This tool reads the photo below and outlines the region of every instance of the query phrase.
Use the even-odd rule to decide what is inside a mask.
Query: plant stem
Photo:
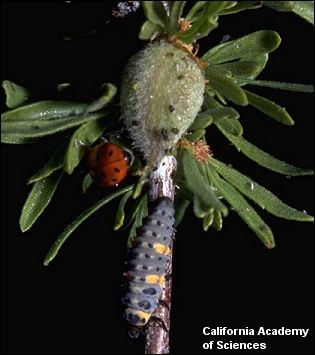
[[[153,314],[146,328],[146,339],[145,354],[169,354],[169,348],[170,317],[171,303],[172,272],[172,254],[166,269],[166,281],[163,287],[163,290],[158,307]],[[157,169],[150,174],[150,187],[149,191],[150,199],[154,201],[160,198],[166,197],[174,201],[175,188],[173,182],[172,175],[176,169],[176,159],[172,156],[164,156],[157,166]],[[171,250],[173,249],[171,245]]]

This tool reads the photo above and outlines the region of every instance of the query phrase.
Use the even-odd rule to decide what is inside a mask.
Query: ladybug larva
[[[194,120],[202,105],[205,85],[205,79],[203,70],[200,66],[200,62],[186,48],[178,43],[169,42],[163,39],[150,44],[131,58],[124,71],[121,90],[121,105],[122,117],[133,142],[133,146],[141,152],[147,163],[152,167],[166,154],[170,152]]]
[[[157,307],[162,291],[165,280],[166,267],[171,253],[172,238],[173,234],[174,214],[173,202],[167,198],[161,198],[148,217],[143,221],[143,225],[138,231],[137,235],[133,242],[133,246],[129,249],[129,259],[126,263],[126,271],[124,275],[128,279],[127,290],[123,299],[123,303],[125,306],[125,317],[131,325],[138,327],[144,326],[146,324]]]

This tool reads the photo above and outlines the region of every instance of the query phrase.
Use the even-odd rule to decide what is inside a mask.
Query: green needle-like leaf
[[[263,80],[257,80],[241,78],[237,78],[236,81],[239,85],[249,85],[265,87],[282,90],[297,92],[308,93],[314,93],[314,87],[313,85],[309,85],[293,83],[280,82]]]
[[[215,65],[212,67],[216,69],[214,70],[222,71],[223,74],[227,75],[230,73],[231,76],[239,78],[244,78],[242,77],[248,78],[255,77],[260,73],[261,69],[261,64],[255,61],[251,61],[247,60],[241,61],[242,60],[239,61],[226,63]],[[235,82],[238,84],[238,81]]]
[[[310,23],[314,25],[314,1],[263,1],[264,5],[273,9],[280,12],[292,12],[301,17]]]
[[[139,39],[144,40],[151,40],[156,34],[164,32],[163,31],[163,30],[160,26],[153,23],[149,21],[145,21],[142,26],[138,35]]]
[[[59,251],[62,246],[73,232],[88,218],[99,209],[114,199],[133,189],[133,185],[124,188],[105,197],[97,202],[81,214],[70,224],[66,227],[64,231],[60,234],[55,242],[49,251],[44,260],[44,266],[48,266],[52,260],[56,257]]]
[[[194,131],[202,129],[204,129],[210,125],[212,123],[213,119],[213,118],[210,113],[206,112],[201,112],[203,113],[198,114],[195,119],[194,121],[189,128],[188,131]]]
[[[8,121],[2,122],[1,142],[14,144],[22,138],[30,139],[42,137],[50,135],[66,130],[76,127],[88,121],[92,121],[97,120],[109,114],[105,112],[98,112],[93,114],[87,114],[76,116],[72,116],[64,118],[52,120],[42,120],[20,121]]]
[[[213,212],[213,217],[212,226],[215,230],[220,231],[222,230],[223,226],[223,220],[222,215],[219,211],[215,210]]]
[[[278,217],[290,220],[303,221],[307,221],[312,222],[315,218],[297,210],[285,204],[277,197],[269,191],[238,171],[211,157],[210,161],[210,165],[214,167],[221,176],[236,188],[243,194],[258,204],[261,208],[265,209],[269,212]]]
[[[146,18],[152,23],[157,25],[163,28],[163,29],[167,29],[168,27],[168,19],[166,11],[161,1],[142,1],[142,3],[144,10]]]
[[[113,229],[116,231],[122,227],[124,223],[125,217],[125,210],[124,212],[125,206],[128,200],[132,195],[132,190],[129,191],[127,191],[122,197],[119,204],[116,214],[115,219],[115,223]]]
[[[214,218],[214,210],[211,210],[203,219],[203,229],[205,232],[208,231],[209,227],[213,224]]]
[[[91,121],[86,123],[77,129],[72,135],[65,154],[63,163],[64,169],[68,174],[72,174],[74,169],[80,162],[86,152],[86,148],[92,145],[103,133],[105,129],[108,124],[108,121],[102,117],[100,119]]]
[[[199,164],[192,156],[189,151],[183,149],[181,162],[183,167],[183,170],[187,186],[191,192],[195,195],[207,206],[211,208],[215,208],[221,211],[225,215],[228,213],[227,209],[224,205],[218,198],[215,193],[207,183],[204,178],[199,168]]]
[[[58,146],[51,157],[47,163],[32,176],[28,179],[27,184],[30,184],[42,179],[45,178],[50,175],[55,171],[61,168],[62,168],[63,164],[64,157],[66,150],[69,141],[67,140],[62,143],[58,145]]]
[[[57,120],[64,118],[72,116],[80,115],[84,113],[87,106],[87,104],[83,103],[63,101],[40,101],[34,103],[17,108],[13,110],[10,110],[2,114],[1,115],[1,122],[24,121]]]
[[[294,123],[293,119],[291,117],[287,112],[286,109],[267,99],[251,92],[244,90],[247,96],[249,104],[264,113],[268,116],[285,125],[293,125]]]
[[[198,196],[195,195],[193,199],[193,209],[194,213],[197,218],[203,218],[210,212],[211,208],[210,208],[204,204],[202,200],[200,200]]]
[[[199,140],[205,135],[206,131],[204,129],[200,129],[192,132],[188,132],[185,136],[185,138],[191,142],[195,142]]]
[[[301,17],[313,25],[314,25],[314,1],[294,1],[294,6],[292,10],[295,14]]]
[[[214,64],[224,63],[242,58],[248,60],[252,57],[258,55],[267,54],[275,50],[281,43],[281,39],[277,32],[268,30],[264,30],[262,31],[258,31],[240,38],[217,46],[209,50],[202,58],[202,60],[206,61],[209,65]]]
[[[260,149],[246,140],[242,137],[237,137],[226,132],[223,127],[217,126],[222,133],[226,136],[228,140],[232,142],[235,147],[246,156],[260,165],[266,168],[281,174],[292,176],[309,175],[313,175],[314,171],[311,169],[305,169],[293,166],[283,161],[277,159],[265,152]]]
[[[262,1],[238,1],[233,7],[223,10],[222,15],[225,15],[234,14],[245,10],[256,9],[262,6]]]
[[[88,173],[87,173],[84,178],[82,182],[82,192],[85,194],[87,191],[92,185],[94,181],[90,174]]]
[[[29,100],[30,94],[28,90],[10,81],[6,80],[2,81],[2,86],[5,92],[6,96],[6,106],[11,109],[17,108],[18,107],[24,104]]]
[[[240,122],[236,119],[232,119],[224,117],[220,119],[215,121],[215,125],[219,128],[220,128],[232,135],[240,137],[243,133],[243,128]]]
[[[273,248],[275,245],[273,236],[272,232],[270,228],[261,218],[252,207],[238,191],[234,187],[224,180],[219,177],[216,172],[211,169],[213,168],[208,168],[209,177],[210,181],[214,184],[225,199],[229,202],[232,207],[246,223],[256,234],[266,246],[268,248]]]
[[[148,199],[147,194],[141,198],[140,203],[137,208],[135,217],[133,223],[132,227],[131,227],[127,244],[128,249],[132,246],[132,243],[137,234],[137,228],[141,226],[142,225],[142,221],[144,217],[148,216]]]
[[[208,67],[206,71],[206,77],[209,81],[209,87],[217,91],[229,100],[236,104],[244,106],[248,104],[247,98],[245,92],[235,83],[233,79],[229,78],[215,70],[214,67]]]
[[[177,31],[178,29],[178,24],[183,12],[184,7],[186,3],[186,1],[173,1],[173,2],[170,13],[170,30],[173,31]]]
[[[184,217],[186,211],[190,203],[190,201],[186,199],[185,199],[180,193],[176,195],[175,204],[175,212],[174,216],[175,220],[175,228],[180,224]]]
[[[109,105],[113,100],[117,92],[117,88],[113,85],[110,83],[106,83],[101,86],[101,88],[104,92],[102,96],[91,103],[87,106],[86,111],[88,113],[99,111]]]
[[[22,233],[23,232],[27,231],[35,222],[39,217],[50,202],[55,192],[58,185],[63,174],[62,171],[56,171],[51,175],[36,182],[31,190],[23,207],[19,222]]]

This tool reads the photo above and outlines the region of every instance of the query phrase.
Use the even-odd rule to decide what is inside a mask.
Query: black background
[[[48,158],[53,147],[49,142],[41,145],[17,146],[2,145],[2,328],[3,352],[9,354],[60,354],[143,353],[143,339],[133,340],[129,338],[120,303],[122,264],[124,257],[127,232],[113,233],[112,226],[116,202],[98,212],[78,229],[49,268],[42,267],[42,259],[59,232],[79,213],[109,191],[94,189],[84,197],[81,193],[80,186],[83,175],[80,171],[64,179],[49,207],[31,230],[24,235],[19,231],[18,222],[19,212],[30,188],[24,183]],[[277,247],[268,251],[233,211],[224,221],[223,231],[204,233],[199,222],[190,210],[178,231],[175,249],[171,344],[173,353],[208,353],[202,349],[202,342],[211,340],[202,335],[202,326],[255,327],[311,328],[311,334],[305,339],[294,337],[243,338],[227,337],[222,340],[267,342],[268,348],[263,353],[286,354],[311,354],[313,331],[313,228],[312,224],[286,221],[275,218],[262,211],[261,215],[274,231]],[[82,1],[68,3],[61,2],[2,1],[3,53],[2,77],[30,88],[40,98],[52,98],[58,83],[72,82],[78,97],[85,99],[96,97],[102,82],[112,82],[119,85],[121,71],[127,59],[144,45],[136,36],[143,18],[141,11],[124,19],[112,19],[110,23],[103,25],[111,16],[112,2]],[[273,29],[279,32],[283,40],[279,49],[270,55],[268,67],[261,75],[262,79],[307,83],[313,82],[313,27],[291,14],[278,14],[268,8],[220,18],[220,27],[207,38],[201,41],[201,53],[219,42],[226,33],[235,38],[260,29]],[[295,127],[284,127],[251,108],[240,109],[246,138],[279,158],[299,166],[310,167],[313,163],[313,99],[312,95],[256,88],[255,92],[260,93],[286,107],[296,121]],[[313,186],[311,177],[288,178],[265,170],[239,154],[214,128],[208,133],[208,140],[216,157],[229,163],[272,191],[289,204],[312,213]],[[74,41],[62,41],[62,35],[85,32],[104,27],[104,31]],[[227,353],[241,354],[247,352],[235,350]]]

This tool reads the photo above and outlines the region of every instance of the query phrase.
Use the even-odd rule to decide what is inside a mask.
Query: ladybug
[[[86,156],[87,165],[93,178],[98,182],[101,187],[109,187],[116,186],[125,179],[126,175],[127,176],[129,164],[128,158],[124,151],[118,145],[111,143],[105,142],[107,143],[102,143],[91,148],[87,151],[87,158]]]

